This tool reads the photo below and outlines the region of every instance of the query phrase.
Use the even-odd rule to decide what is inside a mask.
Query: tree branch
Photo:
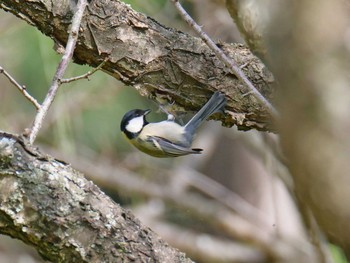
[[[189,15],[179,2],[179,0],[171,0],[178,11],[182,17],[195,31],[208,46],[216,55],[231,71],[246,87],[248,90],[243,96],[247,94],[253,94],[258,101],[268,110],[272,117],[276,118],[278,117],[278,113],[272,104],[257,90],[251,82],[245,75],[242,70],[238,67],[234,61],[228,58],[225,54],[211,39],[201,28]]]
[[[267,52],[263,37],[265,33],[266,22],[263,17],[264,12],[263,7],[267,7],[261,1],[257,0],[226,0],[226,6],[231,16],[234,20],[242,36],[252,52],[265,61]]]
[[[73,57],[76,63],[83,64],[88,64],[95,67],[101,63],[106,56],[110,58],[101,69],[129,85],[133,85],[142,94],[151,97],[177,103],[178,107],[174,107],[174,111],[198,110],[215,89],[226,93],[229,102],[226,108],[228,114],[220,117],[225,126],[237,125],[241,129],[274,130],[272,119],[267,109],[252,96],[243,96],[247,92],[245,87],[212,52],[202,40],[172,29],[164,27],[152,19],[134,11],[128,6],[119,1],[93,0],[89,4],[81,24],[78,41]],[[0,7],[11,12],[32,24],[55,41],[56,46],[65,46],[68,36],[68,27],[72,16],[69,6],[69,2],[61,1],[19,1],[1,0]],[[265,98],[271,100],[273,96],[273,90],[271,86],[274,80],[273,76],[261,62],[245,46],[222,43],[219,47],[239,66],[244,65],[243,70],[246,76]]]
[[[282,117],[279,123],[282,149],[288,161],[288,167],[293,177],[297,195],[305,211],[311,210],[317,223],[330,241],[342,247],[350,260],[350,230],[349,226],[350,208],[348,201],[350,197],[350,150],[349,129],[350,125],[349,112],[350,91],[349,86],[350,80],[349,69],[350,65],[349,40],[350,12],[349,3],[341,0],[332,1],[323,0],[315,2],[303,1],[284,1],[279,4],[273,3],[266,4],[266,10],[270,11],[266,15],[271,21],[267,29],[267,45],[271,67],[273,67],[281,88],[279,102]]]
[[[64,53],[60,62],[57,68],[50,87],[46,96],[35,117],[33,125],[31,131],[29,135],[29,141],[32,145],[41,127],[45,117],[52,103],[61,84],[60,80],[63,76],[68,66],[73,54],[76,44],[78,37],[80,24],[82,19],[87,2],[86,0],[78,0],[76,7],[73,8],[75,13],[72,19],[71,28],[69,32],[68,41]]]
[[[34,246],[43,257],[53,262],[186,262],[192,262],[176,249],[170,247],[149,229],[145,227],[127,211],[116,204],[91,182],[86,180],[81,174],[73,169],[67,164],[39,152],[22,139],[16,136],[0,132],[0,233],[12,236]]]
[[[84,74],[77,76],[69,78],[61,79],[60,80],[61,83],[64,84],[80,80],[81,79],[88,79],[89,81],[89,77],[95,73],[96,71],[100,70],[107,60],[107,57],[100,65]]]
[[[25,86],[20,85],[9,73],[0,66],[0,73],[4,74],[7,79],[23,94],[25,98],[26,98],[35,106],[37,110],[40,108],[40,105],[35,98],[30,95],[27,91]]]

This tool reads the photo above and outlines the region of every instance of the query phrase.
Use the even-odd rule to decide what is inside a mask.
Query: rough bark
[[[108,61],[103,67],[104,71],[129,85],[133,85],[141,93],[159,101],[176,102],[179,106],[174,110],[179,111],[197,110],[215,89],[226,93],[229,100],[226,115],[220,117],[225,126],[237,125],[241,129],[273,130],[273,124],[268,113],[238,80],[233,76],[200,39],[164,26],[150,18],[133,10],[127,5],[118,1],[100,0],[90,2],[82,22],[78,43],[74,55],[74,59],[76,63],[96,66],[102,62],[104,58],[108,57]],[[67,39],[69,26],[74,8],[71,1],[56,1],[32,0],[22,1],[0,0],[0,7],[23,19],[54,40],[57,47],[64,46]],[[240,65],[247,76],[261,93],[269,99],[273,99],[273,91],[271,87],[274,78],[264,65],[243,45],[221,43],[221,48]]]
[[[148,228],[143,226],[132,214],[115,203],[90,181],[86,180],[81,173],[75,170],[68,164],[41,153],[27,144],[25,140],[16,136],[0,132],[0,233],[12,236],[34,246],[43,257],[53,262],[192,262],[184,254],[169,246]]]

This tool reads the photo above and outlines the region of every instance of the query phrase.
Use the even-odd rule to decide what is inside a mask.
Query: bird
[[[211,115],[217,112],[224,112],[224,108],[227,100],[224,94],[218,91],[216,91],[203,107],[184,125],[181,125],[176,122],[173,117],[163,121],[151,123],[147,121],[146,116],[151,112],[150,110],[134,109],[127,112],[123,117],[120,124],[120,129],[130,143],[141,151],[151,156],[161,158],[182,156],[192,154],[199,154],[204,150],[199,148],[191,148],[192,142],[199,126]]]

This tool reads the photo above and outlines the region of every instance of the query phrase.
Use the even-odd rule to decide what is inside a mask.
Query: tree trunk
[[[9,134],[0,132],[0,233],[11,236],[35,247],[42,257],[53,262],[192,262],[182,253],[171,247],[148,228],[143,226],[132,214],[115,203],[90,181],[86,180],[82,174],[75,170],[68,164],[41,153],[27,144],[25,139]]]

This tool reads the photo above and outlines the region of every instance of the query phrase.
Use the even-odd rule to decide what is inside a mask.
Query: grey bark
[[[42,257],[53,262],[192,262],[182,253],[171,247],[148,228],[142,225],[132,214],[115,203],[90,181],[86,180],[82,174],[75,170],[68,164],[44,154],[28,145],[25,139],[13,135],[0,132],[0,233],[11,236],[35,247]]]
[[[76,63],[97,66],[108,56],[108,61],[103,67],[104,71],[122,81],[126,84],[134,86],[142,94],[159,101],[176,102],[178,106],[175,110],[180,111],[197,110],[208,98],[213,91],[219,90],[227,94],[228,100],[227,115],[219,117],[225,126],[237,125],[241,129],[274,130],[272,120],[268,113],[225,66],[220,62],[200,39],[164,26],[144,15],[133,10],[127,5],[118,1],[101,0],[90,2],[83,19],[74,58]],[[57,49],[65,45],[67,39],[69,26],[74,8],[69,1],[47,1],[41,0],[29,1],[22,1],[0,0],[0,7],[23,19],[54,40]],[[244,72],[260,92],[269,99],[273,100],[273,90],[271,86],[274,80],[272,75],[262,63],[244,45],[220,43],[221,48],[242,67]]]

